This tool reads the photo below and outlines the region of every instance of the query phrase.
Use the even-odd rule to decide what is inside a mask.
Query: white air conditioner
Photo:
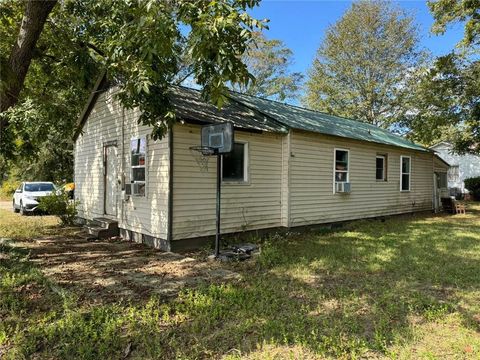
[[[125,184],[125,196],[145,196],[145,183],[141,182],[143,183],[133,183]]]
[[[350,193],[351,191],[351,184],[348,182],[337,182],[335,185],[335,189],[336,193]]]

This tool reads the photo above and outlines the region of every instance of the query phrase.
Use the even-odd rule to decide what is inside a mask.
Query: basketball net
[[[208,164],[210,156],[214,154],[214,150],[212,148],[203,146],[193,146],[189,148],[191,153],[195,160],[198,165],[201,172],[204,173],[208,172]]]

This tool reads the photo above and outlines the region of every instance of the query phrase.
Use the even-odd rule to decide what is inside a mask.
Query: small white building
[[[372,125],[259,98],[233,93],[229,97],[229,104],[220,110],[202,101],[198,91],[179,87],[172,88],[171,100],[177,114],[178,122],[162,140],[154,141],[149,137],[150,128],[138,124],[139,110],[125,110],[114,97],[115,91],[103,79],[98,82],[80,119],[79,128],[75,135],[75,195],[79,202],[79,216],[84,219],[107,218],[117,222],[123,238],[144,242],[165,250],[198,246],[215,233],[216,161],[211,158],[208,170],[201,166],[189,147],[200,144],[200,125],[229,121],[235,126],[235,151],[223,158],[222,185],[222,234],[279,229],[422,211],[433,210],[437,203],[436,174],[446,172],[449,166],[438,159],[432,151]],[[132,196],[124,195],[127,183],[132,189]]]
[[[448,172],[447,183],[448,181],[448,188],[451,189],[452,193],[464,193],[468,192],[465,188],[464,180],[468,178],[480,176],[480,156],[469,154],[460,155],[454,153],[452,144],[445,142],[441,142],[430,147],[436,154],[450,165]]]

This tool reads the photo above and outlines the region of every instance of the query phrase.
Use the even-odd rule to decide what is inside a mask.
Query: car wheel
[[[27,215],[27,214],[24,207],[22,202],[20,202],[20,214],[23,215]]]
[[[13,211],[16,213],[20,212],[18,211],[20,210],[15,207],[15,202],[13,199],[12,208],[13,206]]]

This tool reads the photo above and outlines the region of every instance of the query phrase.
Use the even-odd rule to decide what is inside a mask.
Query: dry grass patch
[[[4,246],[0,252],[0,290],[10,297],[0,296],[0,316],[9,320],[0,324],[0,353],[2,345],[7,358],[133,358],[191,359],[208,358],[250,358],[254,359],[338,358],[342,359],[365,358],[445,358],[478,359],[480,354],[480,205],[470,203],[467,215],[410,215],[379,221],[359,221],[336,231],[273,237],[262,243],[262,254],[253,261],[221,266],[242,274],[243,280],[218,283],[209,280],[193,285],[187,284],[178,296],[168,299],[156,296],[146,297],[145,302],[125,301],[92,303],[78,300],[79,287],[62,285],[43,275],[22,248]],[[148,275],[159,276],[158,271],[146,266]]]

